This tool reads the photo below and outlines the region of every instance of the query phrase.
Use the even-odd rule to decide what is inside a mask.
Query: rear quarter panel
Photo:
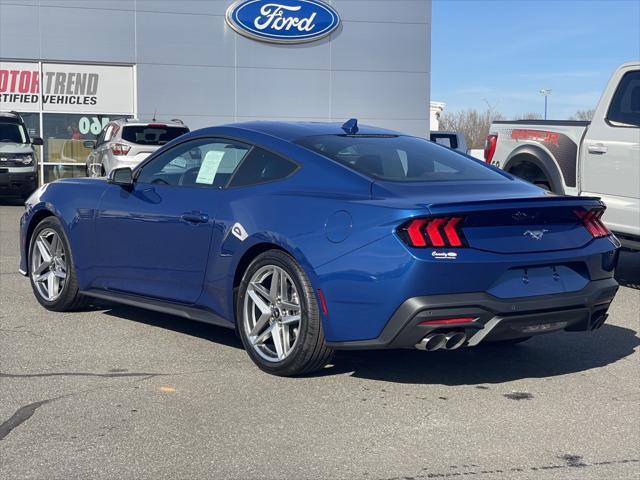
[[[579,149],[587,126],[576,122],[552,122],[538,123],[532,121],[520,123],[494,122],[489,133],[498,135],[498,139],[495,153],[491,163],[495,166],[509,171],[512,159],[517,156],[522,147],[529,145],[539,149],[552,159],[554,164],[562,179],[564,193],[575,195],[579,193],[578,170],[578,159]]]

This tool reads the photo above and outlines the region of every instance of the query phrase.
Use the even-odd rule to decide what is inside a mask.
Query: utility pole
[[[539,91],[540,94],[544,96],[544,120],[547,120],[548,102],[548,98],[552,91],[551,89],[543,89]]]

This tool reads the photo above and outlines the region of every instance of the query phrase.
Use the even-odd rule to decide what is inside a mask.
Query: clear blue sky
[[[473,108],[485,110],[488,102],[507,117],[526,112],[542,112],[545,104],[538,90],[548,88],[553,90],[549,100],[549,119],[567,118],[577,110],[594,108],[609,77],[618,65],[628,61],[640,59],[640,0],[584,0],[578,1],[556,0],[433,0],[432,53],[432,79],[431,100],[447,102],[446,111]]]

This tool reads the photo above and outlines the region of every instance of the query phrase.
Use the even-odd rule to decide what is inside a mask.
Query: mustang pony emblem
[[[528,230],[524,232],[524,236],[528,236],[535,240],[540,240],[543,238],[544,234],[549,232],[549,230],[545,229],[541,230]]]

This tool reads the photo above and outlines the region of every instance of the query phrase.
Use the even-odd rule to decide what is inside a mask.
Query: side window
[[[235,187],[253,185],[282,179],[293,173],[297,168],[296,164],[279,156],[257,147],[255,147],[243,162],[229,184],[229,187]]]
[[[108,124],[104,132],[104,137],[103,141],[105,142],[109,142],[112,136],[114,128],[114,125],[112,124]]]
[[[626,73],[622,78],[612,99],[607,118],[609,121],[622,126],[640,126],[640,70]]]
[[[187,187],[219,188],[226,185],[234,172],[251,147],[247,145],[233,141],[209,138],[195,140],[183,143],[159,155],[143,166],[137,174],[137,182],[143,183]]]

